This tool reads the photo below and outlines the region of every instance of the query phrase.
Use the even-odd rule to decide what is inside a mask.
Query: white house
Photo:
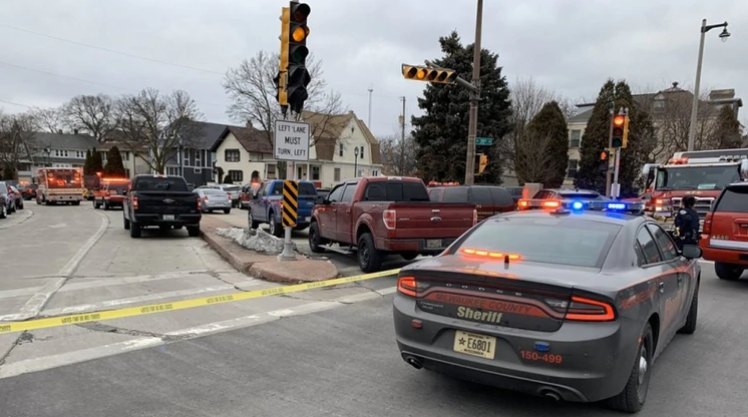
[[[240,127],[228,126],[213,145],[210,151],[214,153],[214,158],[216,169],[221,168],[224,176],[228,175],[233,183],[240,184],[248,183],[253,180],[270,179],[277,179],[276,162],[273,158],[273,146],[266,132],[254,128],[248,123],[247,127]]]

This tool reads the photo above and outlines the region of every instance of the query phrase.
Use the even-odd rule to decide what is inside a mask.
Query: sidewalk
[[[230,228],[234,226],[214,216],[204,214],[201,221],[201,236],[209,246],[230,263],[236,269],[251,276],[272,282],[288,284],[294,284],[308,282],[317,282],[332,279],[338,276],[337,268],[331,262],[319,260],[308,259],[302,255],[297,254],[297,260],[280,262],[277,257],[257,253],[242,247],[231,240],[215,233],[217,228]]]

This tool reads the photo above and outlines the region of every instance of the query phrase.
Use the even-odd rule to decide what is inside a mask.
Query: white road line
[[[102,218],[102,222],[97,231],[93,236],[86,241],[86,242],[68,262],[57,274],[61,276],[68,277],[72,275],[77,268],[84,257],[104,234],[108,228],[109,220],[107,216],[99,212],[95,212]]]
[[[193,296],[213,292],[224,292],[232,290],[236,291],[233,285],[223,284],[222,285],[207,287],[173,291],[126,298],[102,301],[98,303],[79,305],[46,310],[42,312],[44,316],[54,316],[108,310],[122,306],[132,304],[155,301],[188,296]],[[247,286],[260,285],[258,281],[239,282],[236,285],[240,287]],[[1,321],[4,316],[0,316]]]

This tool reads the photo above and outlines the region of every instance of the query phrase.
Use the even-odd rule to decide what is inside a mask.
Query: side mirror
[[[324,205],[326,200],[325,201],[325,197],[321,195],[319,195],[315,197],[315,204],[318,205]],[[328,203],[329,205],[329,202]]]
[[[693,259],[697,259],[701,257],[702,256],[702,252],[701,248],[697,245],[684,245],[681,255],[690,260]]]

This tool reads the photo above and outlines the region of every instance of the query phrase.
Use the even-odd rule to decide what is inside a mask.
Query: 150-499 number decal
[[[555,364],[561,364],[564,358],[560,355],[544,353],[540,353],[532,351],[520,351],[522,359],[534,361],[540,361]]]

